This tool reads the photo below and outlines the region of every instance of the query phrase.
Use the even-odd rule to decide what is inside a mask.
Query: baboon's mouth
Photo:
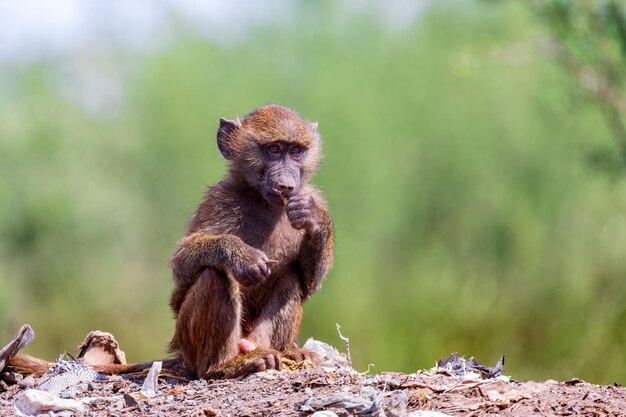
[[[275,194],[275,195],[279,197],[282,203],[286,206],[288,202],[288,198],[279,190],[274,188],[272,188],[272,190]]]
[[[271,192],[265,193],[265,197],[271,204],[279,206],[286,206],[288,199],[281,194],[281,195],[278,194],[273,191],[269,191]]]

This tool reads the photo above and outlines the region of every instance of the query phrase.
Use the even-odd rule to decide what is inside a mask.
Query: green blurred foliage
[[[58,89],[63,60],[13,68],[0,97],[0,336],[7,341],[23,322],[32,324],[38,336],[28,353],[52,358],[79,343],[86,333],[97,328],[114,333],[133,362],[163,357],[174,325],[167,305],[171,282],[167,261],[207,186],[217,181],[226,170],[214,143],[218,117],[241,115],[262,104],[275,101],[294,108],[309,119],[319,121],[326,157],[315,181],[327,197],[336,228],[336,263],[321,292],[306,305],[301,341],[311,336],[341,346],[334,323],[348,336],[357,369],[416,371],[455,350],[493,364],[502,352],[507,354],[506,372],[519,379],[565,379],[576,376],[596,382],[625,382],[626,268],[626,188],[618,152],[597,106],[572,95],[573,81],[537,44],[543,32],[527,9],[516,3],[436,2],[414,26],[405,30],[387,30],[366,12],[340,20],[330,4],[301,3],[301,20],[255,31],[245,42],[228,47],[218,46],[181,29],[174,42],[160,50],[142,54],[93,50],[80,58],[104,68],[122,69],[125,99],[112,113],[93,115]]]
[[[626,113],[626,91],[624,66],[626,62],[626,0],[579,0],[575,1],[551,0],[534,0],[530,2],[531,8],[549,30],[552,35],[545,40],[547,49],[580,86],[579,92],[583,92],[599,105],[611,129],[624,165],[626,165],[626,125],[623,118]]]

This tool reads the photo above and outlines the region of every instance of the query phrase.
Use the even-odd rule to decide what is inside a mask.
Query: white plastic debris
[[[338,416],[335,412],[327,410],[323,410],[325,411],[318,411],[312,414],[310,417],[338,417]]]
[[[140,393],[149,398],[158,395],[158,379],[162,366],[162,361],[155,361],[152,365],[145,380],[143,384]]]
[[[83,405],[78,401],[70,399],[63,399],[41,390],[33,389],[29,389],[18,394],[15,399],[14,404],[15,409],[22,415],[30,416],[44,414],[61,411],[85,411]]]
[[[73,360],[64,360],[65,355],[61,355],[57,360],[40,380],[36,387],[40,390],[65,398],[73,397],[87,387],[84,383],[94,381],[100,377],[105,378],[104,376],[99,374],[92,368],[80,362]]]
[[[453,417],[449,415],[439,412],[434,411],[420,410],[421,411],[412,412],[412,413],[407,416],[409,417]]]
[[[322,360],[321,366],[347,366],[347,359],[345,356],[338,352],[338,350],[332,346],[326,343],[316,340],[312,338],[309,338],[304,345],[303,349],[307,350],[312,351],[318,354]]]

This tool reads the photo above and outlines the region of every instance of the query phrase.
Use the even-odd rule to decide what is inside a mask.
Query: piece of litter
[[[162,361],[155,361],[152,365],[144,382],[140,391],[144,396],[149,398],[158,395],[158,379],[162,366]]]
[[[349,339],[342,334],[340,330],[340,326],[337,322],[336,324],[336,328],[340,338],[343,340],[346,346],[346,357],[347,361],[346,365],[348,368],[352,368],[352,363],[351,359],[350,348]]]
[[[501,356],[495,367],[489,367],[481,364],[473,357],[467,360],[458,356],[458,352],[454,352],[448,356],[437,361],[435,369],[437,371],[444,371],[454,375],[464,377],[465,379],[472,380],[478,379],[476,375],[471,375],[475,373],[479,374],[479,377],[483,379],[496,378],[502,374],[505,357],[504,355]]]
[[[326,410],[324,411],[318,411],[313,413],[310,417],[338,417],[338,416],[335,412]]]
[[[308,350],[314,352],[320,356],[321,360],[320,366],[346,366],[347,362],[347,358],[345,356],[338,352],[338,350],[332,346],[326,343],[310,338],[306,341],[303,347],[304,350]]]
[[[408,403],[408,396],[402,391],[386,392],[379,392],[372,387],[364,386],[357,395],[350,392],[340,392],[334,395],[308,398],[305,402],[300,404],[300,411],[309,412],[323,412],[326,407],[342,408],[346,410],[350,415],[355,414],[370,417],[384,415],[384,416],[395,417],[405,416]]]
[[[78,401],[70,399],[63,399],[47,392],[35,389],[29,389],[18,394],[15,399],[14,408],[24,415],[30,416],[35,415],[46,414],[51,412],[64,411],[84,411],[84,406]]]
[[[409,417],[453,417],[449,415],[439,412],[434,411],[420,410],[421,411],[412,412],[412,413],[407,416]]]
[[[97,380],[106,380],[105,376],[98,373],[90,367],[80,362],[73,360],[65,360],[62,354],[40,380],[36,387],[37,389],[66,398],[74,396],[87,387],[80,384]]]

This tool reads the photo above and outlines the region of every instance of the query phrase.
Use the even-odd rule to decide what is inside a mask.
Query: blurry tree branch
[[[601,105],[621,156],[624,165],[626,165],[626,125],[624,121],[626,114],[626,93],[624,86],[626,75],[626,0],[536,0],[530,3],[533,12],[545,22],[550,31],[551,36],[546,43],[548,52],[558,60],[577,83],[581,87],[587,92],[590,97]]]

